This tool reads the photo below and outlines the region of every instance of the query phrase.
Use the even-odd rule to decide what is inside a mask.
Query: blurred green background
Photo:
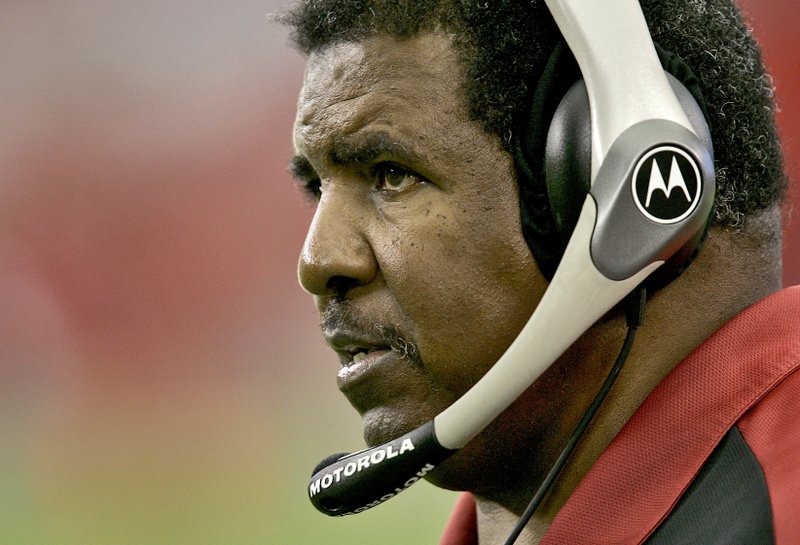
[[[320,341],[313,304],[296,284],[295,262],[312,209],[286,175],[295,98],[301,83],[303,59],[288,46],[285,30],[266,22],[265,15],[280,8],[281,2],[248,0],[224,1],[6,0],[0,8],[0,545],[288,545],[435,544],[456,495],[422,484],[358,518],[330,519],[314,512],[304,495],[308,475],[323,456],[360,447],[360,421],[335,388],[336,360]],[[777,82],[790,170],[797,173],[800,82],[794,68],[800,7],[790,0],[746,1]],[[787,226],[786,281],[800,282],[800,230],[795,222]]]

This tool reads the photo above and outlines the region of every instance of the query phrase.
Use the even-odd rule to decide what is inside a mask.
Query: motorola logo
[[[696,161],[688,152],[675,146],[659,146],[646,153],[639,161],[634,170],[632,180],[632,191],[634,200],[640,212],[653,221],[663,224],[677,223],[690,215],[697,206],[701,198],[702,186],[700,171]]]

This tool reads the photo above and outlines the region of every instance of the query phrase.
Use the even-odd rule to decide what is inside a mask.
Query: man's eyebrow
[[[419,154],[408,145],[404,144],[385,132],[371,132],[338,137],[333,143],[330,156],[333,163],[343,165],[351,164],[360,165],[365,165],[381,158],[393,158],[408,162],[417,163],[421,160]]]

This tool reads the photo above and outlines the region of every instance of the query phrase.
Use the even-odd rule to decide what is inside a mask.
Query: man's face
[[[462,72],[446,36],[431,34],[404,41],[383,37],[336,45],[310,56],[295,126],[294,172],[319,199],[298,264],[302,287],[314,295],[322,318],[324,338],[339,355],[338,386],[363,417],[366,441],[375,444],[407,431],[436,415],[459,397],[485,373],[511,343],[532,312],[546,287],[521,233],[518,195],[510,157],[502,151],[498,139],[485,133],[476,122],[469,119],[461,88]]]

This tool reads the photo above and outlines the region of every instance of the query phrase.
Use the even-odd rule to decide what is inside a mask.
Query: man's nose
[[[364,233],[364,214],[335,195],[324,195],[320,201],[306,237],[304,245],[299,259],[298,274],[301,286],[311,294],[321,296],[342,294],[353,288],[369,284],[377,276],[378,266],[372,248]]]

